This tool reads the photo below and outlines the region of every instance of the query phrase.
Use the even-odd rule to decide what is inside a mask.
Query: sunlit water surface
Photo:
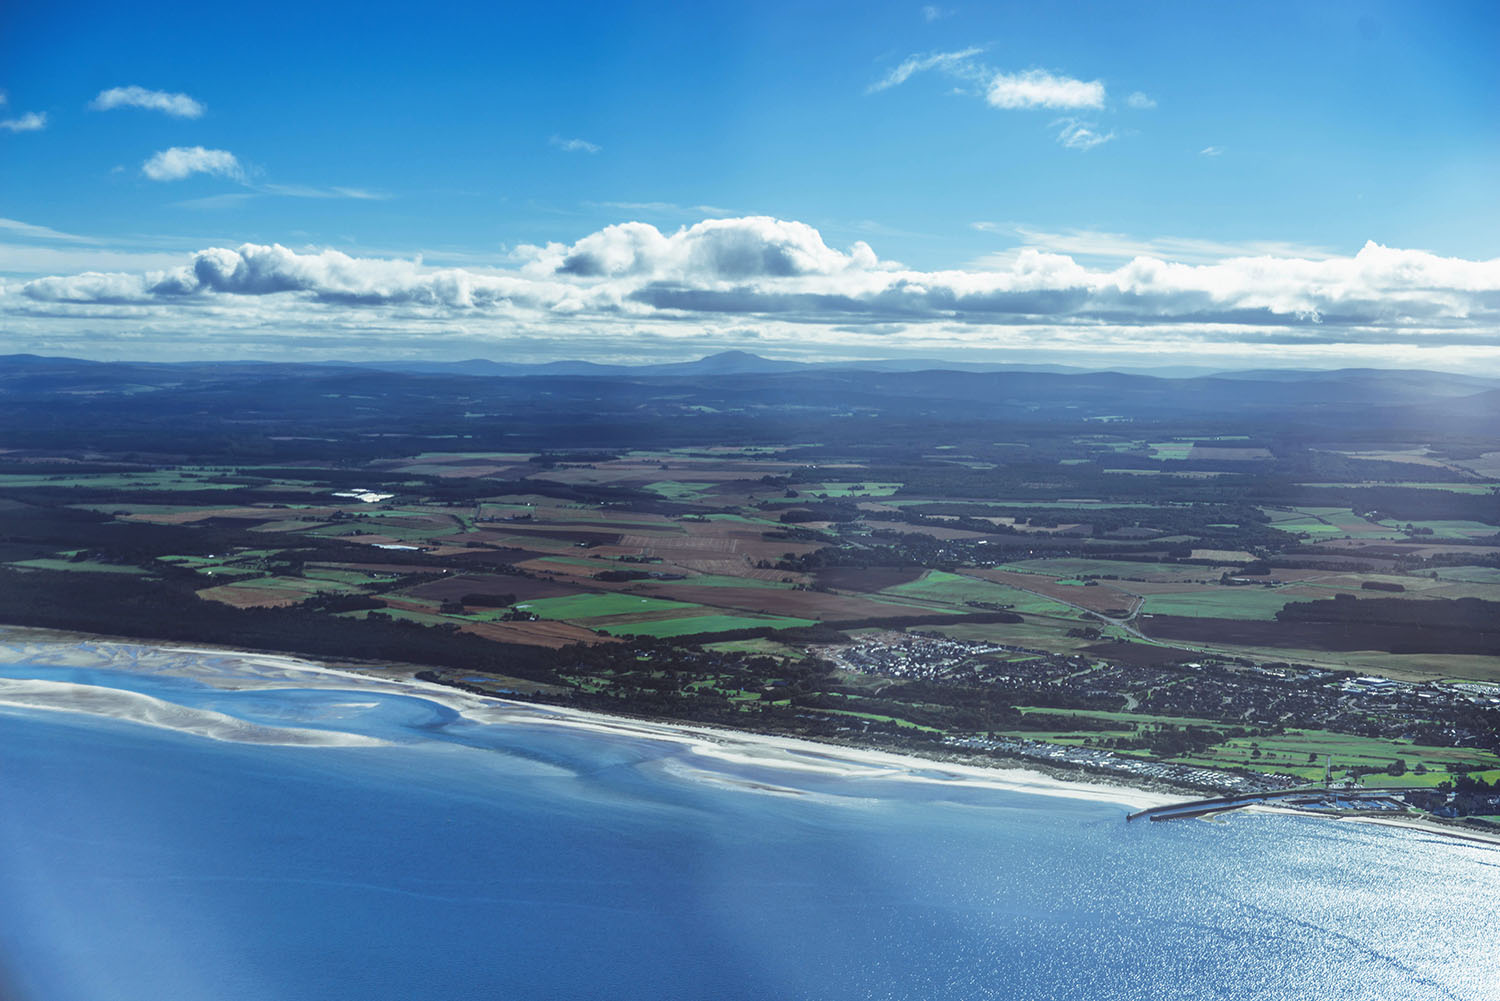
[[[1121,805],[896,779],[858,779],[710,759],[681,744],[533,723],[479,725],[426,698],[323,688],[231,692],[157,672],[76,665],[76,647],[34,648],[0,666],[0,675],[125,689],[266,725],[341,730],[390,740],[380,747],[288,747],[226,742],[93,715],[0,707],[0,996],[27,1001],[547,998],[551,999],[1500,998],[1500,851],[1422,833],[1277,815],[1238,815],[1220,822],[1126,823]]]

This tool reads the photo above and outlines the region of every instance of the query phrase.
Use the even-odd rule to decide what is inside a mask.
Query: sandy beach
[[[805,795],[793,785],[746,779],[736,770],[748,767],[783,771],[789,784],[799,772],[848,779],[853,794],[860,782],[884,780],[976,788],[1118,804],[1133,812],[1194,797],[1113,783],[1068,780],[1033,769],[945,761],[875,749],[823,743],[791,737],[632,718],[578,709],[481,696],[416,678],[397,668],[335,667],[289,655],[135,641],[22,627],[0,627],[0,662],[15,662],[43,655],[51,665],[121,670],[181,677],[225,690],[324,689],[360,694],[400,695],[428,700],[478,724],[552,726],[679,745],[691,756],[674,759],[670,769],[685,780],[720,783],[772,794]],[[0,704],[103,715],[216,739],[304,747],[374,747],[386,743],[376,738],[333,730],[264,726],[115,689],[48,681],[0,679]],[[1396,827],[1498,847],[1500,836],[1413,817],[1333,816],[1270,806],[1251,806],[1247,811],[1295,814],[1340,822]]]
[[[286,746],[379,746],[386,742],[362,735],[301,728],[275,727],[252,723],[222,713],[183,706],[139,693],[104,687],[37,679],[0,679],[0,705],[103,716],[218,740]]]
[[[1112,803],[1134,810],[1171,803],[1179,796],[1122,785],[1061,779],[1036,770],[941,761],[880,750],[827,744],[783,736],[635,719],[582,710],[479,696],[442,685],[371,669],[337,668],[292,656],[112,639],[31,629],[7,628],[0,632],[0,661],[15,662],[43,655],[53,665],[119,670],[182,677],[226,690],[313,688],[417,697],[439,704],[478,724],[555,726],[684,746],[704,780],[722,779],[744,766],[836,776],[852,781],[891,780],[979,788]],[[58,682],[0,681],[0,703],[43,709],[92,713],[173,728],[213,738],[308,746],[372,746],[382,742],[359,734],[261,726],[116,690]]]

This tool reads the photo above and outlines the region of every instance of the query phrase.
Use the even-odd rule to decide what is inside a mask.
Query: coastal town
[[[1438,735],[1411,725],[1420,710],[1453,719],[1500,709],[1500,684],[1419,684],[1378,677],[1354,676],[1306,666],[1190,662],[1181,666],[1192,673],[1189,677],[1117,663],[1088,663],[1086,658],[1050,656],[1043,651],[917,635],[876,637],[819,651],[841,669],[884,678],[941,681],[1040,682],[1089,697],[1123,696],[1126,706],[1138,710],[1144,701],[1163,707],[1160,698],[1143,700],[1129,693],[1178,686],[1172,709],[1225,723],[1262,721],[1280,730],[1347,726],[1352,716],[1364,720],[1367,733],[1396,740],[1448,739],[1457,747],[1480,738],[1479,732],[1451,726]],[[1045,741],[1018,736],[945,736],[941,743],[958,749],[1174,787],[1198,788],[1226,794],[1271,793],[1320,786],[1328,793],[1296,805],[1313,810],[1389,813],[1415,810],[1441,817],[1500,813],[1500,788],[1483,789],[1469,783],[1386,789],[1374,793],[1358,784],[1359,776],[1346,773],[1334,782],[1330,760],[1319,762],[1313,754],[1299,764],[1324,767],[1321,783],[1306,767],[1277,770],[1273,764],[1251,770],[1175,762],[1099,744],[1080,729],[1076,744],[1057,734]],[[1291,689],[1306,693],[1302,699],[1273,701],[1270,696]]]

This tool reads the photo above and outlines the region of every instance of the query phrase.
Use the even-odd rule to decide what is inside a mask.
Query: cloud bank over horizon
[[[1102,356],[1280,365],[1370,364],[1500,368],[1500,259],[1477,261],[1367,243],[1353,256],[1249,254],[1190,263],[1147,254],[1092,268],[1071,255],[1032,245],[957,269],[918,271],[883,257],[864,241],[834,249],[811,224],[762,216],[708,219],[667,233],[642,221],[611,225],[573,241],[518,247],[489,267],[435,267],[413,260],[252,243],[199,249],[175,267],[49,275],[0,285],[0,314],[7,318],[9,350],[125,351],[155,355],[238,356],[273,350],[348,356],[366,352],[441,355],[457,352],[536,353],[549,343],[552,357],[600,354],[613,357],[728,348],[827,356],[1012,352],[1066,361]]]

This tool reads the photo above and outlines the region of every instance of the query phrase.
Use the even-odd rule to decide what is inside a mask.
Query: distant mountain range
[[[451,362],[399,361],[348,362],[338,361],[317,364],[358,367],[393,372],[505,377],[553,376],[656,377],[688,377],[774,374],[796,372],[843,371],[895,373],[938,372],[995,373],[1041,373],[1065,375],[1094,375],[1108,373],[1170,379],[1221,378],[1261,382],[1316,382],[1334,377],[1363,376],[1379,381],[1385,379],[1437,381],[1457,389],[1478,390],[1500,387],[1500,379],[1420,370],[1358,369],[1320,370],[1280,369],[1228,370],[1202,366],[1086,367],[1046,364],[1026,364],[963,362],[939,359],[904,359],[803,362],[765,358],[748,352],[731,349],[688,362],[634,365],[608,365],[580,360],[565,360],[543,363],[509,363],[480,359]]]
[[[620,376],[655,377],[723,375],[759,375],[798,371],[831,371],[912,372],[927,371],[994,372],[1039,372],[1057,374],[1078,374],[1105,371],[1123,371],[1169,378],[1189,377],[1213,374],[1216,369],[1184,366],[1143,369],[1092,368],[1039,364],[970,363],[936,359],[906,359],[824,362],[800,362],[765,358],[748,352],[729,350],[688,362],[636,365],[605,365],[576,359],[535,364],[493,362],[486,359],[446,362],[391,361],[330,363],[391,371],[512,377],[537,376]]]
[[[579,361],[526,365],[478,361],[449,363],[103,362],[21,355],[0,356],[0,425],[37,431],[60,422],[105,432],[137,422],[181,421],[182,430],[303,434],[302,427],[357,426],[378,414],[409,433],[420,423],[432,435],[481,420],[503,423],[512,435],[530,434],[550,422],[593,428],[577,440],[593,445],[624,424],[649,420],[721,425],[723,436],[742,435],[753,421],[824,422],[814,439],[848,432],[830,425],[856,414],[921,427],[932,421],[1037,423],[1255,419],[1265,427],[1318,435],[1361,434],[1377,429],[1421,436],[1421,428],[1489,437],[1500,418],[1500,379],[1412,370],[1248,371],[1176,376],[1044,366],[963,366],[933,361],[810,364],[766,359],[744,352],[726,352],[688,363],[616,367]]]
[[[744,351],[725,351],[688,362],[636,365],[608,365],[575,359],[533,364],[474,359],[465,361],[279,362],[256,361],[110,362],[20,354],[0,356],[0,387],[94,378],[114,388],[135,379],[158,388],[180,380],[267,377],[344,379],[361,370],[408,377],[445,376],[460,380],[693,380],[706,386],[732,378],[741,381],[722,385],[742,390],[781,384],[775,377],[787,378],[787,386],[810,386],[825,378],[839,385],[879,386],[903,396],[922,385],[941,395],[946,388],[965,398],[982,398],[993,389],[1051,395],[1086,388],[1093,393],[1222,394],[1228,399],[1250,395],[1345,402],[1360,401],[1373,406],[1479,396],[1500,391],[1500,378],[1420,370],[1376,369],[1296,370],[1291,369],[1223,370],[1195,367],[1093,369],[1055,365],[968,363],[932,359],[808,362],[768,359]]]

